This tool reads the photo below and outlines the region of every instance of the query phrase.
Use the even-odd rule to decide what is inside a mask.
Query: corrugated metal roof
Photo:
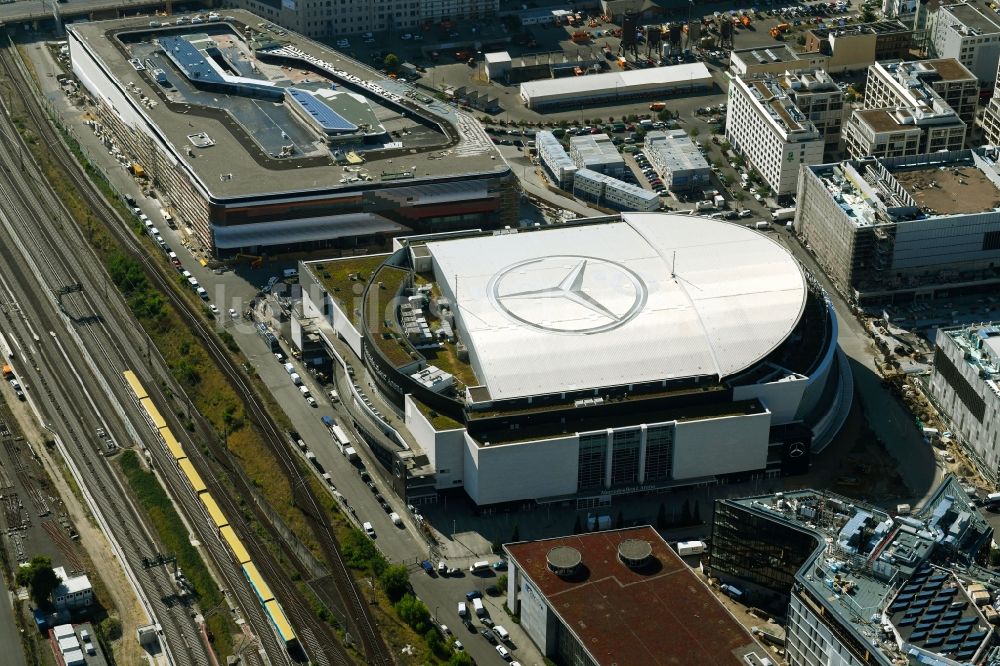
[[[703,375],[729,376],[755,364],[786,339],[798,322],[806,300],[806,284],[798,263],[784,248],[764,235],[739,225],[686,215],[625,213],[622,222],[429,243],[439,285],[456,306],[456,315],[477,376],[495,398],[509,398]]]
[[[673,84],[703,84],[712,82],[711,73],[703,62],[599,74],[524,82],[520,89],[522,97],[537,101],[545,98],[596,93],[618,92],[625,96],[630,88],[665,86]]]

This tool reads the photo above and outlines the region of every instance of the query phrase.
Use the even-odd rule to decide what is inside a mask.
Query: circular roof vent
[[[562,577],[572,576],[582,562],[582,555],[577,549],[567,546],[558,546],[548,552],[546,558],[548,568],[554,573]]]
[[[618,548],[618,555],[621,562],[630,568],[636,569],[641,568],[646,564],[652,553],[652,547],[650,543],[643,540],[633,539],[629,539],[621,542]]]

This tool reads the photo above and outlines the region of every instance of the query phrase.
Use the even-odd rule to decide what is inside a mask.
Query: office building
[[[462,491],[478,506],[517,502],[610,502],[612,497],[751,476],[798,474],[808,468],[809,451],[821,449],[838,430],[851,404],[852,380],[836,344],[836,319],[826,297],[786,249],[771,238],[741,225],[687,215],[624,212],[621,217],[538,228],[408,239],[390,256],[301,262],[304,316],[313,317],[335,355],[349,347],[377,391],[379,404],[391,405],[408,455],[428,462],[435,492]],[[433,340],[413,344],[392,304],[408,305],[407,317],[424,317]],[[430,364],[454,377],[446,391],[430,391],[412,376]],[[359,284],[344,275],[365,275],[363,294],[358,301]],[[343,396],[357,387],[341,386]]]
[[[93,603],[93,589],[88,577],[85,575],[69,576],[63,567],[54,567],[53,571],[60,581],[50,595],[54,606],[58,610],[77,610]]]
[[[586,666],[710,664],[714,666],[764,665],[767,652],[721,603],[713,593],[652,527],[646,526],[504,545],[509,567],[507,577],[507,608],[520,619],[520,625],[545,657],[557,663]]]
[[[291,32],[278,38],[258,27],[261,17],[234,9],[229,16],[194,25],[180,15],[172,26],[151,26],[147,16],[67,25],[72,70],[95,102],[93,129],[101,134],[120,163],[144,179],[200,250],[220,258],[310,250],[319,248],[384,249],[398,234],[462,228],[494,228],[516,223],[518,187],[514,176],[474,117],[417,95],[405,82],[381,79],[373,72]]]
[[[730,82],[726,134],[727,139],[733,146],[761,176],[776,195],[793,194],[795,190],[800,165],[809,165],[822,163],[825,140],[813,122],[799,110],[778,78],[765,74],[748,78],[736,77]]]
[[[918,664],[955,665],[993,663],[994,626],[1000,617],[993,605],[994,574],[981,566],[989,552],[993,530],[954,477],[947,477],[914,514],[892,516],[875,506],[824,491],[800,490],[735,500],[717,500],[713,523],[712,552],[706,571],[743,604],[764,609],[785,619],[786,657],[790,666],[845,666]]]
[[[710,181],[711,167],[698,147],[688,136],[684,130],[651,131],[645,135],[644,152],[654,169],[660,176],[668,190],[676,194],[702,190],[708,186]]]
[[[788,44],[778,44],[768,47],[753,47],[733,49],[730,54],[730,70],[733,75],[748,78],[754,75],[768,73],[778,75],[788,72],[796,72],[800,70],[808,70],[825,69],[829,57],[816,53],[800,53],[791,48]]]
[[[550,131],[542,130],[537,132],[535,137],[536,147],[541,163],[547,176],[560,188],[567,191],[572,190],[573,178],[578,168],[574,162],[567,153],[562,143]]]
[[[687,64],[578,76],[523,82],[520,87],[520,98],[529,109],[544,110],[557,106],[561,110],[574,106],[605,105],[693,91],[710,89],[713,84],[712,76],[705,64],[701,62]]]
[[[855,159],[911,156],[933,152],[961,150],[965,143],[966,126],[950,108],[936,101],[935,106],[929,107],[855,110],[844,129],[845,143],[848,154]]]
[[[945,58],[907,62],[892,60],[878,62],[869,67],[865,86],[864,109],[882,109],[901,108],[918,109],[927,114],[944,112],[950,108],[967,127],[973,124],[980,91],[980,82],[970,70],[953,58]]]
[[[982,118],[982,126],[985,137],[985,141],[989,144],[995,146],[1000,145],[1000,95],[995,94],[999,88],[995,83],[994,88],[994,94],[990,100]],[[1000,81],[1000,69],[998,69],[997,76],[997,80]]]
[[[844,92],[825,70],[801,70],[796,72],[787,72],[779,77],[780,84],[784,87],[786,93],[802,115],[809,119],[816,127],[828,149],[836,150],[841,138],[841,133],[844,116]]]
[[[840,26],[811,28],[806,33],[805,52],[815,52],[828,58],[824,68],[831,73],[839,73],[865,69],[876,61],[905,58],[908,54],[913,39],[913,29],[897,20],[886,20],[875,22]]]
[[[658,211],[661,207],[661,201],[658,193],[587,168],[581,168],[575,174],[573,184],[573,194],[579,198],[613,210],[625,212],[633,211],[644,212]]]
[[[850,302],[862,304],[902,302],[952,293],[996,290],[1000,280],[995,268],[1000,262],[1000,176],[995,148],[976,149],[891,158],[877,158],[805,167],[800,174],[794,227],[803,242],[807,243],[829,277]]]
[[[1000,326],[991,323],[952,329],[942,328],[937,329],[934,369],[929,382],[929,393],[948,423],[952,435],[967,451],[981,474],[995,485],[1000,483],[1000,382]],[[1000,243],[1000,232],[994,233]]]
[[[262,0],[231,0],[228,5],[246,10],[290,30],[314,39],[329,39],[369,32],[393,31],[399,35],[419,31],[424,27],[443,21],[475,20],[494,16],[499,10],[500,0],[384,0],[378,3],[354,0],[332,4],[327,0],[285,0],[279,4]]]
[[[570,157],[579,169],[586,169],[614,177],[619,178],[623,176],[626,170],[624,159],[607,134],[589,134],[570,137]]]
[[[943,4],[936,12],[930,32],[930,46],[936,58],[952,58],[957,60],[982,81],[993,81],[997,72],[997,64],[1000,59],[1000,18],[987,8],[980,8],[972,3],[963,3]]]

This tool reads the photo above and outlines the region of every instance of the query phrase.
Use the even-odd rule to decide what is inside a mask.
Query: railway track
[[[35,97],[16,62],[12,47],[0,49],[0,61],[26,101],[25,105],[41,136],[64,165],[78,192],[99,216],[127,254],[141,264],[147,276],[170,301],[241,396],[248,416],[261,433],[280,465],[280,470],[291,482],[297,506],[304,507],[310,526],[321,545],[341,600],[323,599],[329,605],[338,605],[347,611],[353,635],[359,640],[366,663],[375,665],[392,664],[392,660],[378,632],[371,614],[344,561],[332,530],[326,522],[318,500],[301,475],[284,436],[268,414],[242,372],[233,362],[206,322],[174,291],[167,278],[116,212],[90,182],[40,109],[29,102]],[[328,625],[317,618],[292,581],[266,548],[252,538],[245,541],[295,626],[309,658],[316,664],[347,664],[351,662]],[[131,339],[111,347],[92,336],[88,339],[115,368],[128,367],[130,360],[123,357],[123,350],[131,351],[133,368],[143,365],[136,350],[148,348],[148,342],[119,298],[106,298],[106,306],[117,306],[116,319],[132,324],[124,329]],[[215,463],[224,469],[237,491],[245,498],[253,494],[247,478],[231,463],[226,451],[213,436],[199,443],[207,443]],[[100,317],[88,317],[87,311],[95,312],[84,291],[69,294],[68,302],[80,299],[88,305],[77,316],[83,323],[76,328],[82,334],[105,325]],[[291,562],[297,563],[297,558],[270,524],[270,518],[261,507],[253,506],[262,526],[270,531]],[[240,507],[227,491],[212,489],[227,515],[241,516]],[[201,470],[211,469],[198,446],[193,446],[193,463]],[[108,277],[92,266],[93,285],[106,284]],[[80,243],[86,242],[74,224],[63,230]],[[160,469],[171,469],[164,462],[166,455],[160,450]],[[169,374],[161,367],[158,379],[169,379]],[[174,496],[182,495],[182,489],[173,487]],[[308,569],[301,563],[297,564],[300,574]],[[67,280],[75,278],[69,270]]]

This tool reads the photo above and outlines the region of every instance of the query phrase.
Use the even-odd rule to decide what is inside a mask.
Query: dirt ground
[[[96,525],[88,510],[71,487],[63,473],[64,463],[55,450],[49,451],[42,443],[51,436],[39,428],[34,416],[26,404],[12,401],[9,405],[17,420],[21,431],[41,458],[43,466],[64,504],[64,508],[80,534],[80,541],[89,558],[88,575],[97,575],[110,595],[114,608],[108,610],[111,615],[116,611],[122,625],[122,639],[114,644],[115,661],[119,664],[138,665],[146,662],[146,654],[135,639],[137,627],[149,624],[149,619],[127,580],[121,567],[108,564],[118,561],[109,542],[103,533]]]

